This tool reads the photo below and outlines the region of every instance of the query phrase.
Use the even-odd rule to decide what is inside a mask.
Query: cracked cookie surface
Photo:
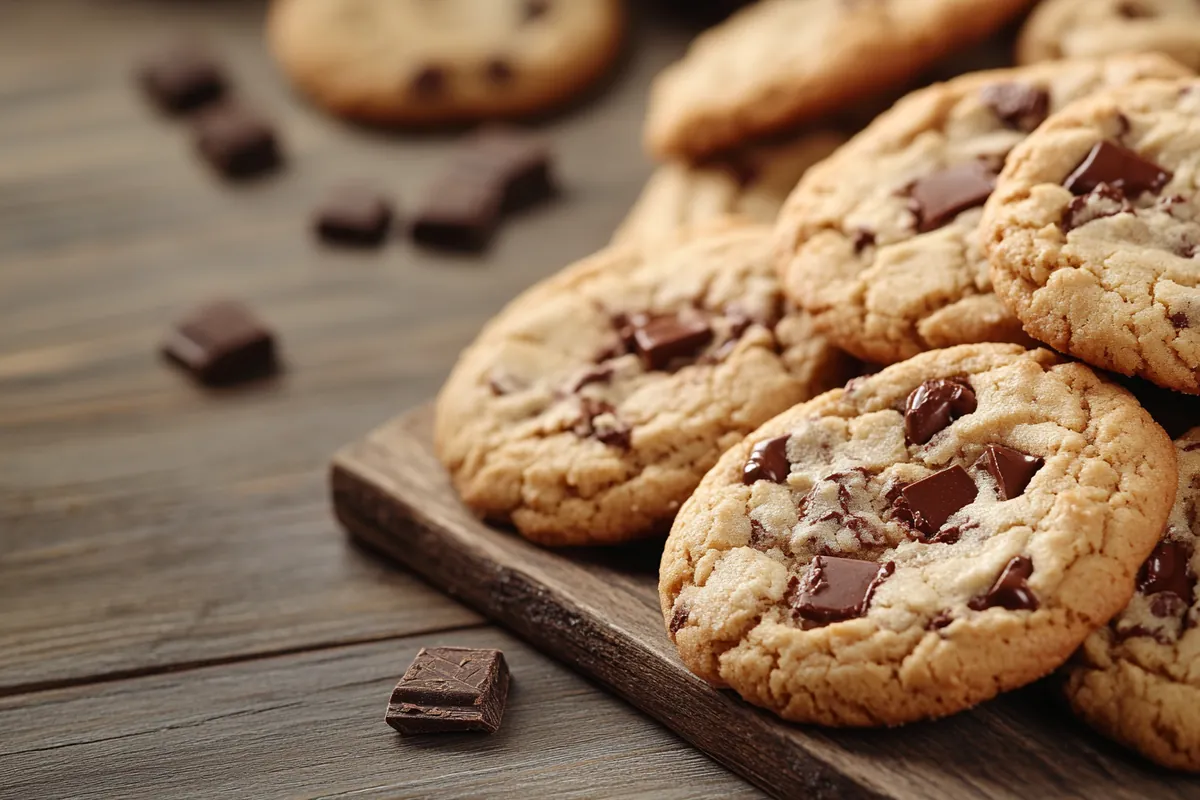
[[[1090,635],[1065,670],[1065,693],[1077,714],[1101,732],[1168,767],[1200,771],[1200,606],[1195,587],[1200,568],[1196,531],[1200,525],[1200,428],[1195,428],[1176,441],[1179,470],[1177,497],[1162,539],[1139,572],[1136,591],[1128,606],[1107,626]]]
[[[437,451],[467,505],[488,518],[511,522],[525,537],[550,545],[608,543],[664,533],[678,508],[722,452],[773,415],[846,379],[849,359],[813,332],[808,317],[786,306],[769,260],[770,230],[755,225],[718,224],[701,232],[680,233],[677,241],[652,247],[614,246],[576,264],[516,298],[462,355],[438,398],[435,434]]]
[[[987,205],[981,227],[995,289],[1030,335],[1088,363],[1127,375],[1137,375],[1169,389],[1200,393],[1200,201],[1200,81],[1188,80],[1150,81],[1097,94],[1057,113],[1013,151]]]
[[[1062,664],[1091,631],[1107,622],[1131,597],[1135,573],[1158,539],[1174,498],[1175,457],[1171,441],[1129,394],[1080,363],[1068,363],[1046,350],[1027,351],[1015,345],[982,344],[930,352],[862,378],[779,415],[727,452],[680,511],[666,545],[660,569],[660,600],[669,633],[691,671],[793,721],[853,726],[895,724],[953,713],[1038,678]]]
[[[1193,68],[1200,68],[1200,5],[1193,0],[1044,0],[1035,9],[1023,27],[1017,47],[1018,63],[1031,63],[1048,60],[1097,57],[1119,53],[1150,52],[1164,53]]]
[[[682,60],[663,71],[652,88],[645,135],[648,149],[658,157],[705,157],[849,107],[876,94],[899,87],[941,57],[987,35],[1031,4],[1029,0],[882,0],[760,0],[698,37]]]
[[[1143,55],[974,73],[912,93],[804,177],[781,211],[776,231],[778,259],[786,293],[814,316],[817,326],[842,348],[868,361],[887,365],[924,351],[961,344],[994,341],[1031,344],[1017,319],[993,293],[989,268],[978,229],[983,207],[1006,155],[1051,113],[1092,92],[1150,77],[1177,78],[1191,73],[1163,55]]]
[[[831,130],[807,132],[779,142],[750,146],[697,165],[675,159],[658,167],[648,180],[641,194],[613,237],[615,242],[651,242],[682,228],[695,226],[731,214],[756,222],[773,222],[786,198],[806,171],[835,150],[846,138]]]
[[[538,113],[565,102],[600,77],[617,58],[624,33],[624,6],[618,0],[291,0],[273,0],[267,20],[267,39],[272,53],[292,81],[318,104],[344,117],[380,124],[446,124]]]

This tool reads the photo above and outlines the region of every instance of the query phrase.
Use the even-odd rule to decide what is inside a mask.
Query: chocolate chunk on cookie
[[[1082,364],[1012,345],[983,343],[925,353],[797,406],[770,421],[724,454],[679,513],[666,545],[660,571],[660,596],[665,625],[685,664],[695,673],[793,721],[834,725],[891,725],[953,713],[1054,671],[1133,594],[1138,569],[1154,547],[1171,506],[1175,459],[1170,440],[1130,394]],[[969,398],[924,444],[911,442],[907,418],[933,387]],[[1141,584],[1169,597],[1186,588],[1171,554],[1164,554],[1142,575]]]
[[[770,260],[770,235],[765,227],[730,224],[700,233],[685,233],[653,247],[614,246],[537,285],[508,306],[463,354],[437,401],[436,447],[465,502],[486,518],[512,523],[526,537],[550,545],[608,543],[662,534],[681,505],[722,451],[781,410],[846,380],[850,360],[813,332],[806,316],[785,306]],[[767,452],[761,468],[766,475],[779,466],[779,453]]]
[[[1058,111],[1014,150],[986,208],[981,228],[996,290],[1030,335],[1091,364],[1126,375],[1136,375],[1173,390],[1200,394],[1200,333],[1189,321],[1200,318],[1200,290],[1194,278],[1196,249],[1200,242],[1200,207],[1196,201],[1200,139],[1193,130],[1200,122],[1200,81],[1185,79],[1173,81],[1147,81],[1097,94]]]

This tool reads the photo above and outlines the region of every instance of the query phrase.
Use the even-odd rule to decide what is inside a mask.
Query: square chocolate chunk
[[[151,101],[167,113],[178,114],[194,110],[220,99],[228,90],[228,81],[220,65],[200,45],[185,42],[177,44],[153,55],[140,65],[136,73],[138,81]]]
[[[232,384],[269,375],[277,369],[274,335],[246,306],[234,300],[219,300],[202,306],[178,323],[162,346],[163,355],[189,372],[201,383],[215,386]]]
[[[471,174],[465,172],[446,175],[431,188],[428,198],[413,222],[412,237],[419,244],[442,249],[473,252],[483,251],[488,245],[499,223],[504,198],[502,189],[489,175]]]
[[[393,691],[385,718],[387,723],[404,735],[428,733],[474,731],[495,732],[500,726],[507,698],[510,676],[503,654],[499,650],[446,647],[422,648]]]
[[[240,105],[229,103],[207,110],[196,119],[194,132],[196,147],[203,157],[219,172],[226,177],[236,179],[252,177],[274,170],[282,161],[278,140],[274,130],[266,121]]]
[[[315,216],[314,227],[317,234],[323,241],[332,244],[361,247],[377,247],[385,240],[393,218],[392,204],[382,195],[361,187],[346,186],[331,194]]]
[[[542,138],[512,128],[497,126],[481,130],[468,145],[463,158],[469,169],[477,169],[492,176],[503,189],[502,211],[507,214],[527,209],[557,194],[557,184],[554,176],[550,148]]]

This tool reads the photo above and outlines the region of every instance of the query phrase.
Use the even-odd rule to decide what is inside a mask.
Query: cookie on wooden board
[[[671,246],[614,246],[582,261],[521,295],[487,326],[462,356],[438,398],[435,434],[437,451],[466,504],[486,518],[513,524],[526,537],[548,545],[600,544],[664,534],[677,510],[721,452],[776,413],[845,380],[848,359],[811,330],[809,318],[786,307],[769,261],[770,235],[766,227],[732,224],[684,235]]]
[[[1150,81],[1107,91],[1069,106],[1049,119],[1012,152],[986,207],[981,229],[996,291],[1030,335],[1091,364],[1127,375],[1137,375],[1166,388],[1200,394],[1200,284],[1197,280],[1200,216],[1197,185],[1200,180],[1200,80]]]
[[[621,0],[291,0],[273,0],[267,20],[267,38],[272,52],[292,81],[320,105],[341,116],[379,124],[426,125],[522,116],[546,111],[574,97],[605,73],[619,54],[625,28],[624,9]]]
[[[991,279],[978,228],[983,206],[1007,153],[1049,114],[1092,92],[1150,77],[1184,77],[1191,72],[1163,55],[1148,54],[973,73],[912,93],[804,177],[780,213],[776,231],[778,256],[786,293],[814,316],[817,326],[837,344],[865,360],[887,365],[927,350],[967,343],[1002,341],[1030,344],[1018,320],[992,292]]]
[[[1018,63],[1032,63],[1045,60],[1096,57],[1118,53],[1162,52],[1193,68],[1200,68],[1200,5],[1193,0],[1044,0],[1035,9],[1022,29],[1017,48]]]
[[[983,38],[1030,5],[1028,0],[879,0],[761,0],[699,36],[682,60],[667,68],[654,82],[645,130],[646,147],[659,158],[679,157],[695,160],[851,107],[857,102],[901,86],[938,59]]]
[[[614,235],[614,242],[652,241],[672,234],[681,228],[696,226],[727,215],[734,215],[762,223],[773,222],[786,198],[807,169],[833,152],[846,138],[832,129],[807,132],[776,142],[747,147],[713,160],[694,164],[679,160],[672,160],[658,167],[651,176],[638,199]]]
[[[1168,767],[1200,771],[1200,631],[1200,610],[1195,584],[1200,571],[1195,530],[1200,502],[1200,428],[1195,428],[1176,441],[1179,473],[1176,501],[1162,539],[1139,571],[1136,591],[1128,606],[1107,626],[1091,634],[1064,671],[1066,696],[1077,714],[1106,735],[1137,750],[1153,760]]]
[[[724,454],[681,510],[667,541],[660,568],[660,599],[668,632],[692,672],[792,721],[844,726],[892,725],[954,713],[1049,673],[1130,600],[1137,570],[1156,544],[1174,499],[1176,460],[1171,441],[1129,393],[1077,362],[1007,344],[981,344],[929,352],[850,383],[779,415]]]

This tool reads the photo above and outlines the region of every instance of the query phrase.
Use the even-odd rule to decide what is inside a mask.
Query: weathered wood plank
[[[876,731],[832,730],[789,725],[701,682],[683,667],[665,634],[656,596],[652,551],[634,551],[630,568],[619,551],[602,554],[547,551],[478,521],[460,504],[430,449],[431,411],[426,407],[396,420],[338,453],[330,479],[339,516],[354,537],[408,566],[544,650],[603,683],[769,793],[779,797],[884,796],[894,798],[1023,798],[1034,797],[1179,798],[1200,796],[1196,779],[1155,769],[1088,733],[1055,704],[1049,686],[1035,686],[942,721]]]
[[[438,634],[141,679],[0,699],[0,797],[16,799],[214,797],[290,798],[294,797],[517,798],[754,798],[762,795],[662,728],[495,628],[482,628],[448,634]],[[382,722],[391,688],[420,646],[436,644],[502,648],[514,675],[507,711],[499,733],[489,736],[466,734],[401,738]]]

